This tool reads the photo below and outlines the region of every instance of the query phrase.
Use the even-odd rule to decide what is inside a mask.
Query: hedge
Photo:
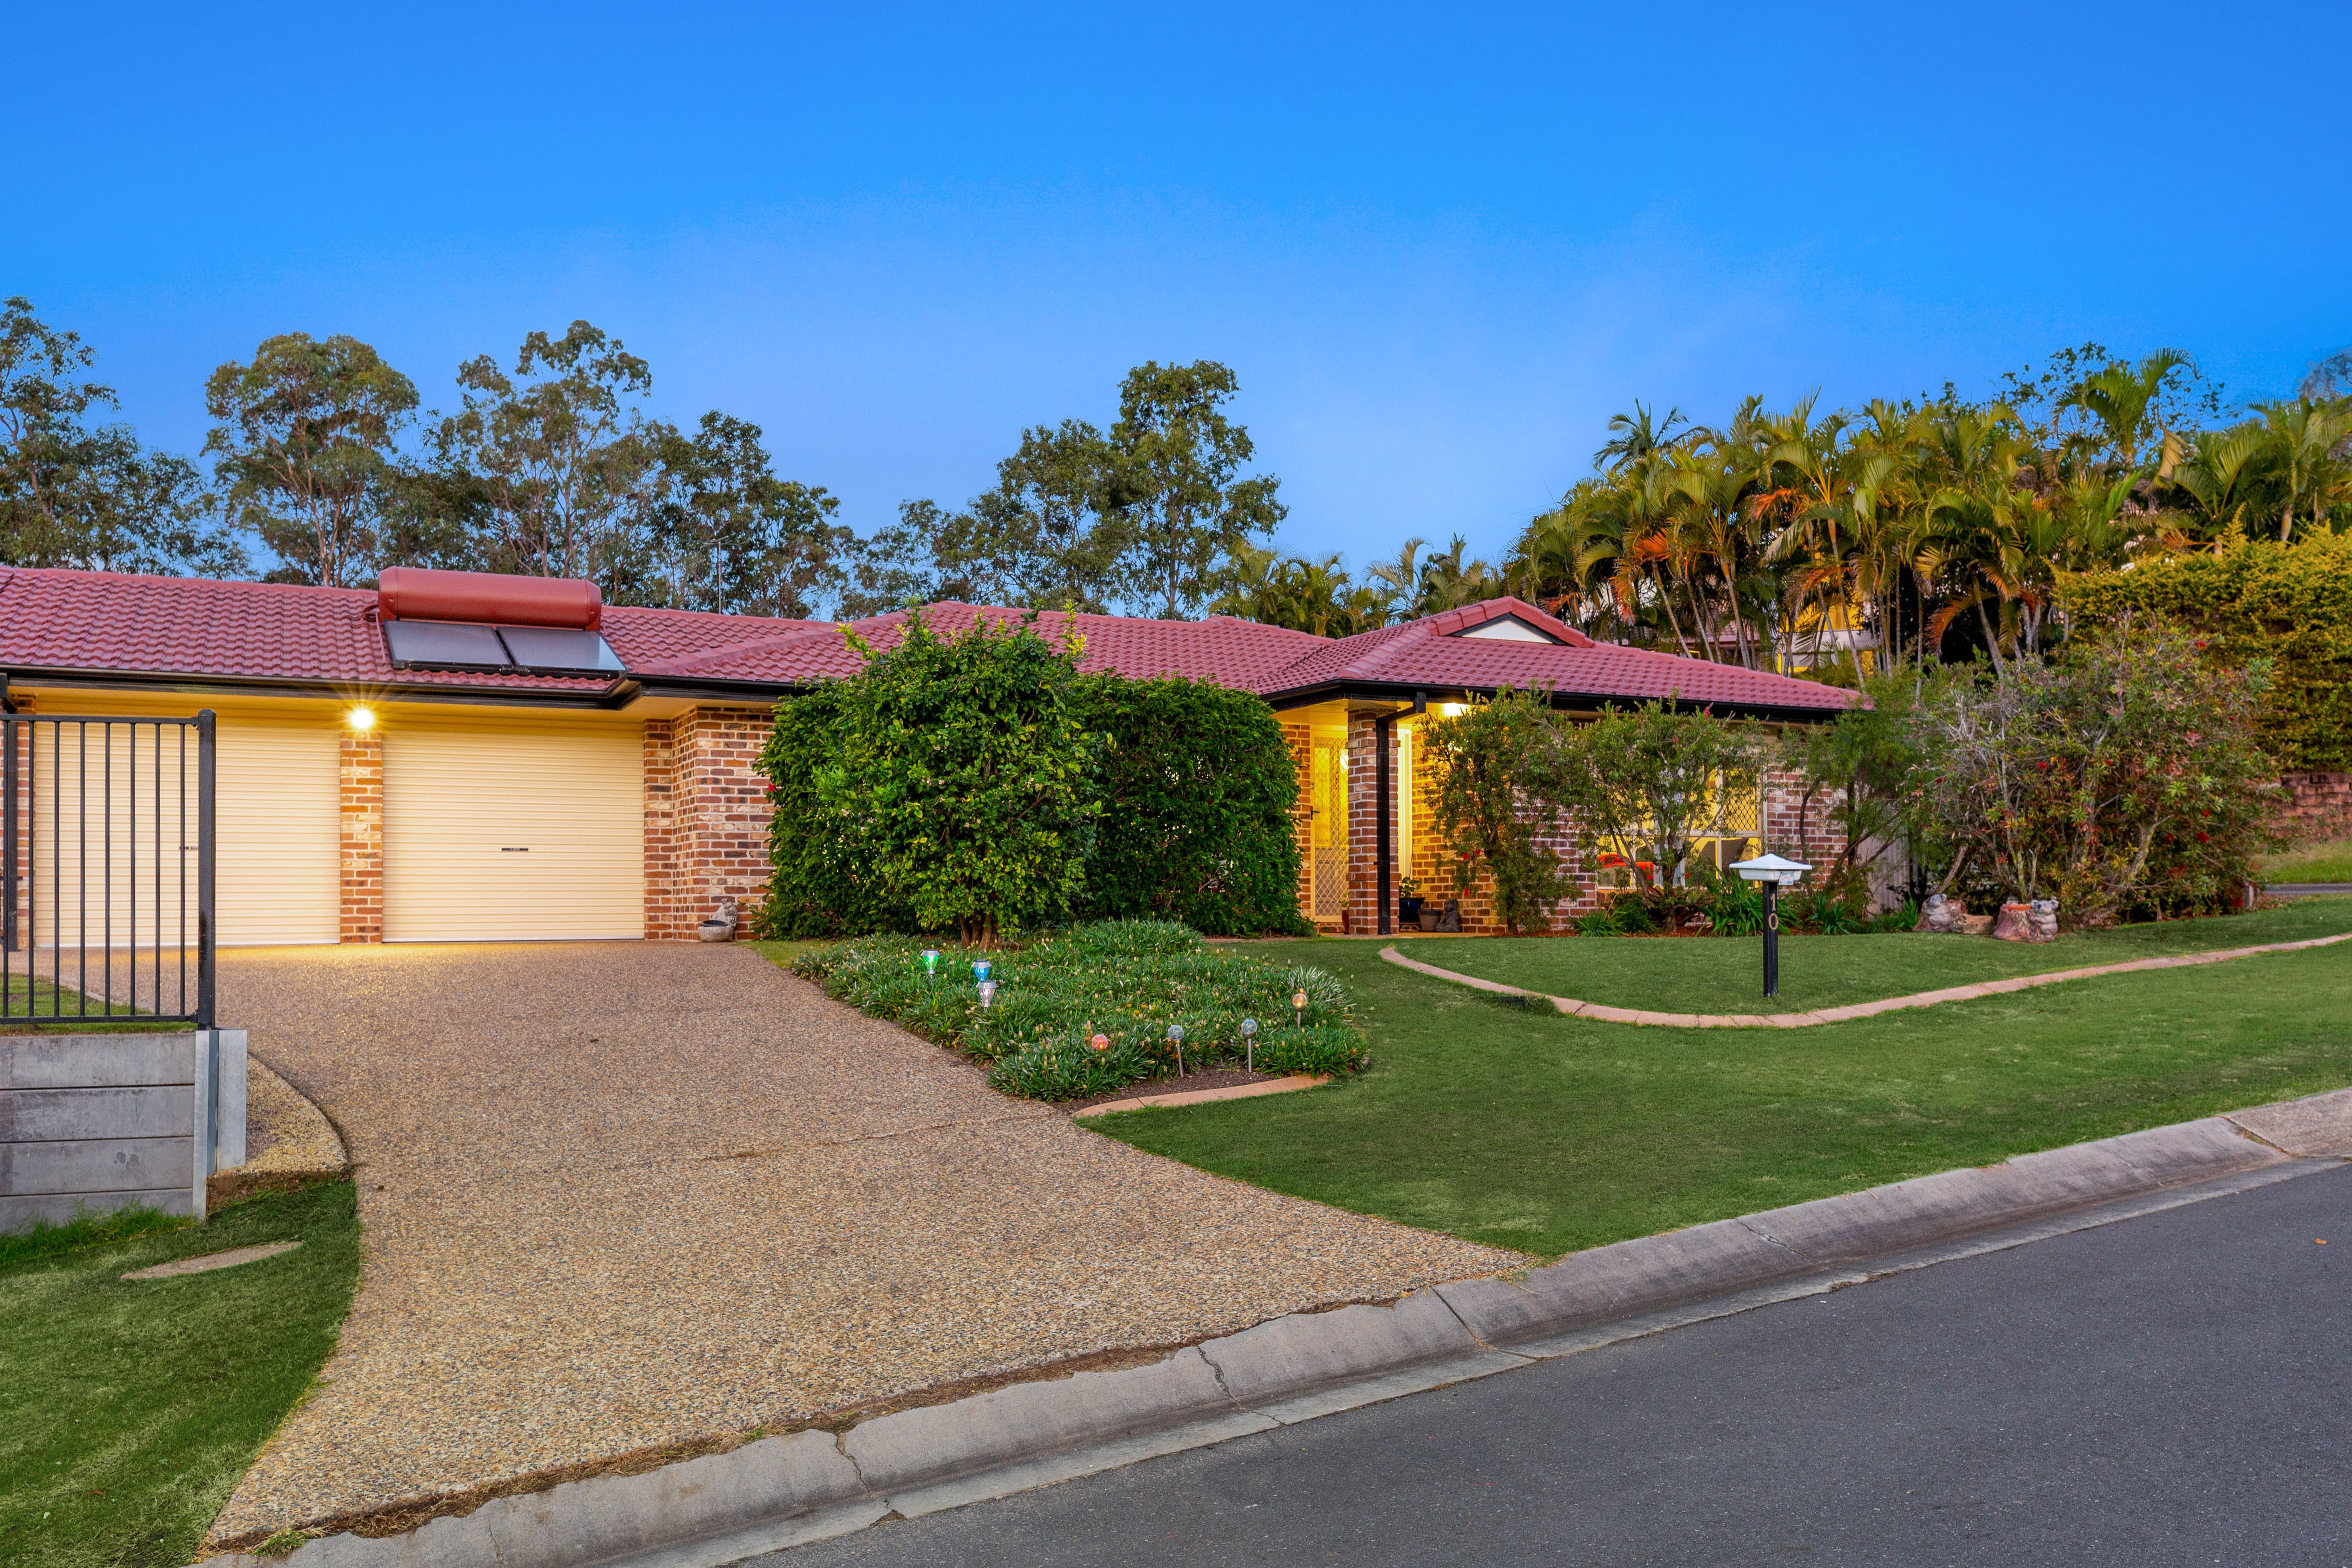
[[[2352,534],[2315,532],[2290,543],[2225,534],[2210,552],[2141,560],[2129,568],[2066,577],[2059,593],[2071,622],[2095,625],[2116,621],[2127,614],[2163,616],[2209,640],[2209,657],[2241,668],[2257,659],[2270,659],[2272,687],[2257,730],[2264,748],[2284,771],[2352,769]]]
[[[1171,920],[1213,935],[1313,932],[1297,908],[1300,858],[1292,816],[1297,795],[1296,765],[1273,711],[1257,697],[1209,683],[1173,678],[1147,680],[1093,675],[1080,683],[1088,726],[1108,739],[1102,783],[1104,805],[1082,900],[1084,911],[1093,918]]]
[[[1313,934],[1297,908],[1300,861],[1292,819],[1297,788],[1296,768],[1273,711],[1255,695],[1175,677],[1140,681],[1098,674],[1080,679],[1076,695],[1087,728],[1107,741],[1097,787],[1105,805],[1072,919],[1171,919],[1211,935]],[[759,922],[763,934],[784,938],[835,938],[918,929],[911,910],[881,894],[851,843],[817,798],[819,770],[839,763],[845,683],[830,682],[777,704],[775,730],[761,754],[776,814],[769,832],[773,874]]]

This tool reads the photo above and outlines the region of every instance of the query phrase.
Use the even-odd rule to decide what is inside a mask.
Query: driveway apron
[[[861,1401],[1095,1351],[1188,1341],[1323,1302],[1382,1297],[1522,1262],[1515,1256],[1209,1176],[1084,1131],[1056,1109],[997,1096],[969,1063],[842,1005],[747,949],[698,943],[595,943],[314,948],[223,952],[219,968],[223,1023],[249,1029],[252,1052],[317,1100],[341,1129],[355,1163],[368,1254],[358,1298],[320,1391],[290,1417],[229,1502],[214,1531],[223,1539],[457,1492],[700,1437],[779,1427]]]

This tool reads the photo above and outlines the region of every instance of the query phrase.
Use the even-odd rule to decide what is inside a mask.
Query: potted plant
[[[1421,894],[1418,879],[1410,876],[1399,878],[1399,916],[1401,924],[1417,929],[1421,922],[1424,900]]]

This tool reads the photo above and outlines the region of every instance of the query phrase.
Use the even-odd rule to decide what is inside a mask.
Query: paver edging
[[[1329,1081],[1329,1074],[1292,1074],[1271,1081],[1234,1085],[1216,1089],[1148,1095],[1085,1107],[1072,1113],[1076,1120],[1151,1108],[1174,1107],[1281,1093],[1318,1087]]]
[[[1910,1255],[1982,1233],[2178,1189],[2258,1184],[2352,1163],[2352,1088],[2305,1099],[2062,1148],[1591,1249],[1519,1276],[1455,1280],[1385,1304],[1297,1313],[1185,1347],[1146,1365],[1022,1383],[952,1402],[879,1415],[839,1432],[801,1431],[633,1475],[599,1477],[497,1500],[392,1537],[327,1536],[271,1560],[234,1553],[206,1560],[216,1568],[543,1568],[651,1554],[667,1568],[720,1563],[868,1525],[894,1512],[909,1517],[1588,1349],[1623,1334],[1591,1336],[1606,1324],[1642,1333],[1673,1323],[1659,1314],[1717,1298],[1732,1310],[1872,1279],[1871,1259]]]
[[[2038,974],[2013,976],[1804,1013],[1787,1013],[1766,1016],[1670,1014],[1612,1006],[1563,996],[1552,996],[1406,958],[1391,944],[1379,955],[1386,962],[1438,979],[1496,994],[1549,1002],[1562,1015],[1642,1026],[1706,1027],[1797,1027],[1855,1020],[1888,1012],[2018,992],[2044,985],[2122,973],[2224,962],[2260,954],[2305,950],[2352,941],[2352,931],[2324,937],[2188,954],[2174,954]]]

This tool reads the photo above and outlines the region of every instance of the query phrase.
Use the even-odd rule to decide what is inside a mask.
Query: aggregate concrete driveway
[[[1085,1132],[1054,1108],[998,1097],[971,1066],[888,1025],[863,1017],[742,947],[614,942],[289,949],[222,953],[220,1016],[249,1030],[252,1051],[319,1102],[341,1128],[357,1168],[368,1255],[359,1295],[321,1392],[288,1420],[215,1525],[216,1542],[436,1497],[698,1437],[784,1426],[859,1401],[1098,1350],[1181,1342],[1322,1302],[1392,1296],[1431,1282],[1515,1266],[1517,1256],[1263,1192]]]

